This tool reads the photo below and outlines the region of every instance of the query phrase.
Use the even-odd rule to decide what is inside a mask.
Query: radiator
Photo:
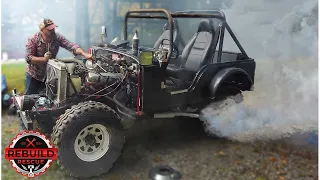
[[[48,61],[47,65],[47,69],[46,88],[46,93],[47,97],[53,101],[55,103],[60,103],[66,100],[67,90],[67,69],[65,64],[64,63],[54,59]]]

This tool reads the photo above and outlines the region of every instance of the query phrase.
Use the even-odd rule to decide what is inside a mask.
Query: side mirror
[[[107,31],[105,26],[102,26],[101,29],[101,39],[103,43],[105,41],[103,40],[107,38]]]

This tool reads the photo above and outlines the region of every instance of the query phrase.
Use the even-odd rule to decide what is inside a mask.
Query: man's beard
[[[47,35],[49,36],[47,37],[52,38],[56,36],[56,34],[57,33],[53,32]]]
[[[46,38],[51,39],[55,37],[56,35],[55,31],[51,32],[52,33],[48,32],[43,32],[43,34]]]

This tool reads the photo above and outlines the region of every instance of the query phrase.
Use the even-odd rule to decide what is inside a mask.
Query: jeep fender
[[[244,85],[238,88],[243,91],[246,90],[251,90],[253,83],[252,79],[250,77],[247,72],[242,69],[233,67],[230,68],[226,68],[219,71],[212,79],[209,85],[209,87],[210,95],[214,96],[221,84],[228,80],[232,80],[237,79]],[[234,84],[237,86],[239,85]]]

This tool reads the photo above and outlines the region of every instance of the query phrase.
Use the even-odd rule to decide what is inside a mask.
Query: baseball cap
[[[48,29],[46,30],[51,30],[55,28],[55,27],[59,27],[58,26],[54,24],[52,20],[47,18],[43,18],[45,19],[42,19],[39,25],[39,28],[42,30],[44,28]]]

